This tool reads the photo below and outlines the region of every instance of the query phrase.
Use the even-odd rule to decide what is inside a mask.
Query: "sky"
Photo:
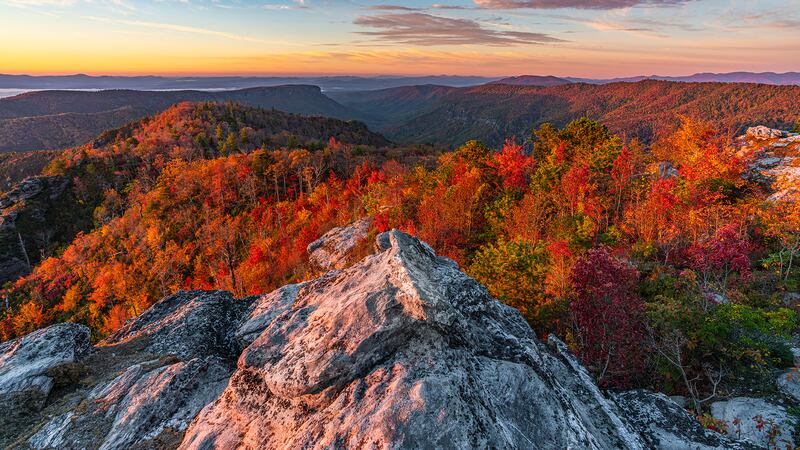
[[[700,72],[764,71],[800,71],[800,0],[407,0],[0,0],[0,73],[20,74],[199,75],[466,75],[503,76],[527,74],[604,78],[641,75],[685,75]]]

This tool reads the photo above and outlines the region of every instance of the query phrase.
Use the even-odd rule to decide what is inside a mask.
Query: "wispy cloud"
[[[268,4],[263,5],[263,9],[274,10],[291,10],[308,9],[310,8],[307,4],[305,0],[295,0],[290,3]]]
[[[626,8],[637,6],[672,6],[686,3],[692,0],[474,0],[475,4],[481,7],[489,9],[558,9],[567,8],[604,10]]]
[[[118,19],[105,17],[91,16],[83,16],[85,19],[109,23],[169,31],[182,33],[186,33],[210,36],[232,40],[269,44],[288,44],[285,42],[280,42],[270,41],[254,37],[233,33],[196,27],[187,26],[176,24],[135,20]]]
[[[473,44],[497,46],[506,46],[526,44],[542,44],[563,42],[563,40],[541,33],[521,31],[500,31],[483,27],[479,22],[473,20],[444,17],[418,12],[409,12],[405,13],[390,13],[359,17],[353,22],[357,25],[375,30],[371,31],[361,31],[356,33],[366,36],[370,36],[384,41],[402,44],[427,45],[456,45]]]
[[[64,7],[71,6],[77,3],[79,0],[5,0],[4,3],[13,6],[41,6],[60,7]]]

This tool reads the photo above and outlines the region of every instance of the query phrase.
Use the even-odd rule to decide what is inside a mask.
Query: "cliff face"
[[[0,445],[16,448],[181,448],[185,449],[238,448],[741,448],[745,446],[702,429],[680,408],[665,397],[643,392],[611,397],[604,395],[560,341],[539,342],[518,312],[491,298],[482,286],[458,270],[454,262],[436,256],[429,246],[410,236],[394,231],[378,236],[375,253],[346,269],[332,271],[313,281],[284,287],[264,296],[236,300],[224,292],[187,292],[166,298],[97,346],[88,347],[88,333],[79,325],[58,325],[0,346],[0,401],[45,398],[27,411],[15,410],[0,422]],[[57,357],[63,349],[45,337],[66,327],[82,339],[71,355]]]

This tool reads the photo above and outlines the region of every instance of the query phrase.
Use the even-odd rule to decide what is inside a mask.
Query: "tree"
[[[765,226],[765,235],[774,242],[777,251],[771,253],[764,262],[768,267],[777,267],[779,278],[786,282],[790,277],[800,258],[800,202],[786,203],[770,204],[762,214],[762,220]]]
[[[502,188],[518,191],[521,191],[526,188],[529,182],[530,173],[534,162],[532,157],[525,155],[523,146],[518,144],[514,141],[509,139],[505,141],[502,151],[493,155],[490,164],[498,173],[502,181]]]
[[[587,251],[576,263],[572,272],[572,281],[575,291],[574,298],[569,307],[573,321],[578,358],[595,374],[600,385],[623,387],[630,383],[631,376],[640,372],[643,366],[642,341],[644,334],[644,303],[637,293],[638,271],[626,262],[612,256],[608,248],[602,247]]]
[[[717,229],[713,236],[692,244],[686,251],[686,256],[690,267],[700,275],[700,284],[706,293],[717,293],[725,295],[727,289],[730,276],[736,272],[740,278],[747,278],[751,275],[749,255],[753,249],[752,245],[736,224],[728,224]]]
[[[518,309],[531,324],[535,331],[541,335],[545,335],[553,329],[551,321],[552,317],[551,299],[544,295],[544,283],[547,270],[547,253],[525,242],[516,242],[502,239],[495,243],[486,245],[477,251],[467,271],[472,276],[487,287],[491,294],[508,305]]]

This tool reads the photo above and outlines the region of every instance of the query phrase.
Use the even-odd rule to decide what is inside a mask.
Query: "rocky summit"
[[[184,292],[164,299],[109,338],[91,347],[87,328],[74,324],[57,325],[0,345],[0,401],[4,406],[0,426],[0,446],[21,449],[69,449],[390,448],[607,449],[750,448],[747,444],[704,429],[680,407],[665,396],[644,391],[608,394],[598,389],[587,372],[556,338],[541,343],[518,312],[492,298],[484,287],[460,271],[454,261],[436,256],[430,246],[404,233],[392,231],[378,236],[375,253],[347,268],[333,270],[314,280],[284,287],[264,296],[236,299],[226,292]]]

